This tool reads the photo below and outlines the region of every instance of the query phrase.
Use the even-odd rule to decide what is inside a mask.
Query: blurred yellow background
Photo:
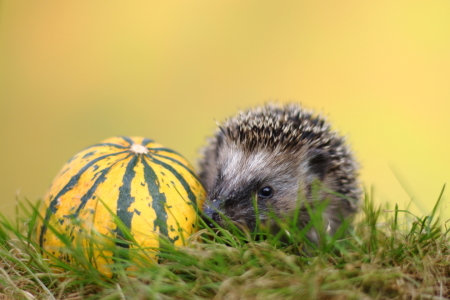
[[[1,151],[0,211],[10,215],[14,212],[15,195],[35,201],[42,196],[63,164],[80,149],[115,135],[135,135],[149,137],[180,152],[194,164],[205,138],[215,129],[215,120],[221,121],[241,109],[269,101],[297,101],[328,116],[334,127],[346,135],[362,165],[362,179],[366,189],[375,188],[377,201],[395,203],[403,207],[414,197],[417,214],[429,213],[442,187],[450,178],[450,1],[148,1],[26,1],[2,0],[0,4],[0,128]],[[443,204],[443,216],[450,219],[450,204],[447,197]],[[408,187],[406,191],[397,178],[397,172]]]

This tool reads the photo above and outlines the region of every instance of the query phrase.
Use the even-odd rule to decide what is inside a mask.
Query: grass
[[[272,236],[263,226],[256,232],[249,232],[232,225],[225,229],[214,230],[204,227],[190,239],[188,246],[177,248],[163,240],[159,257],[160,263],[155,264],[136,254],[134,260],[130,260],[126,248],[114,246],[109,249],[115,258],[114,275],[109,277],[98,271],[89,255],[80,245],[67,244],[67,251],[73,259],[71,265],[56,258],[50,260],[44,259],[36,242],[35,229],[38,217],[34,204],[19,204],[20,212],[13,221],[0,215],[0,299],[238,299],[450,299],[450,254],[449,231],[436,216],[442,193],[430,215],[418,217],[396,207],[392,210],[375,206],[370,195],[366,195],[360,214],[353,227],[346,226],[333,237],[322,234],[320,245],[312,245],[305,238],[306,229],[300,230],[284,220],[278,220],[283,234]],[[310,226],[323,227],[319,213],[313,216]],[[85,236],[93,246],[100,240],[91,234]],[[119,242],[134,245],[131,235],[121,228],[130,240]],[[133,248],[138,252],[146,249]]]

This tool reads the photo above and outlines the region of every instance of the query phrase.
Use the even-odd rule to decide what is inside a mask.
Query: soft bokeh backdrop
[[[406,205],[414,196],[416,211],[426,213],[432,208],[444,183],[450,180],[450,1],[199,1],[27,1],[1,0],[0,5],[0,175],[0,212],[13,214],[15,195],[35,201],[42,196],[65,161],[84,147],[114,135],[137,135],[149,137],[180,152],[193,162],[198,158],[198,150],[215,127],[214,119],[220,121],[239,110],[268,101],[297,101],[328,116],[335,128],[346,134],[363,167],[361,172],[365,188],[375,187],[377,201]],[[446,199],[443,204],[445,218],[450,218],[450,205]]]

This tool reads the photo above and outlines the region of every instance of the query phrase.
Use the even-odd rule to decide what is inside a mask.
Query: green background
[[[450,1],[112,1],[0,1],[0,134],[1,148],[0,212],[13,213],[16,194],[33,202],[42,196],[63,164],[82,148],[114,135],[146,136],[182,153],[195,164],[199,149],[215,128],[215,120],[220,121],[242,109],[269,101],[296,101],[327,115],[335,128],[346,134],[363,167],[361,172],[365,188],[375,187],[378,201],[403,205],[415,196],[417,209],[425,213],[431,209],[444,183],[450,180]],[[411,191],[409,196],[391,169],[396,169]],[[449,201],[444,201],[444,216],[450,218]]]

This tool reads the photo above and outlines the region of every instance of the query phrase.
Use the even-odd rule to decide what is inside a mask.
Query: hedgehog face
[[[213,173],[215,178],[211,180],[212,184],[207,187],[209,201],[205,204],[204,213],[215,221],[221,226],[225,225],[219,214],[223,214],[231,220],[242,224],[252,230],[256,223],[256,215],[253,202],[256,201],[260,220],[264,222],[267,218],[267,213],[271,211],[278,213],[286,213],[295,209],[299,193],[307,196],[308,190],[312,182],[318,178],[323,180],[327,170],[327,158],[322,152],[309,150],[305,147],[292,151],[287,155],[281,152],[279,156],[274,156],[274,152],[263,149],[255,149],[251,152],[233,143],[228,143],[219,150],[214,166],[215,170]]]

